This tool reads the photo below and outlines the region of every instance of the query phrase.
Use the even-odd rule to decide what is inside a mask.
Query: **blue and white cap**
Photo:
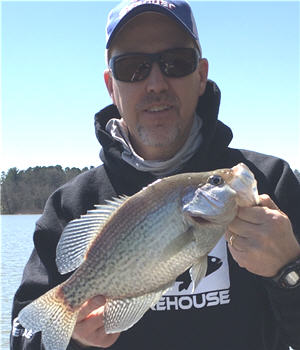
[[[187,1],[181,0],[124,0],[109,12],[106,30],[106,49],[109,49],[113,40],[119,31],[129,20],[142,13],[147,12],[157,12],[168,16],[175,20],[179,24],[183,26],[196,42],[199,48],[201,54],[201,47],[199,41],[198,33],[194,17],[190,6]]]

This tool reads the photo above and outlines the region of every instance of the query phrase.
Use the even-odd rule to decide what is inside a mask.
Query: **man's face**
[[[122,117],[128,128],[131,141],[136,152],[145,159],[162,160],[171,158],[183,145],[188,136],[193,120],[195,110],[199,96],[203,94],[206,86],[208,64],[206,60],[200,60],[195,72],[180,78],[167,77],[163,75],[157,63],[153,63],[151,72],[146,79],[138,82],[124,82],[114,79],[109,69],[105,73],[105,81],[109,92]],[[136,17],[123,28],[114,40],[111,52],[111,57],[129,52],[155,53],[172,48],[195,47],[188,34],[171,19],[163,15],[152,13],[145,13]]]

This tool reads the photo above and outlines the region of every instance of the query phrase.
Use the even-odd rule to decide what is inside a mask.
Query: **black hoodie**
[[[186,293],[190,280],[187,273],[180,276],[174,286],[153,309],[148,311],[138,323],[127,331],[123,332],[111,349],[120,350],[138,349],[142,350],[165,349],[244,350],[286,350],[291,346],[295,349],[300,349],[300,288],[284,290],[238,266],[227,249],[225,240],[221,239],[216,248],[210,253],[207,276],[201,282],[194,294]],[[150,174],[136,170],[121,159],[122,146],[104,130],[108,119],[120,117],[117,108],[112,105],[95,114],[96,135],[102,147],[101,156],[104,165],[82,174],[57,190],[48,200],[43,215],[37,223],[34,235],[35,248],[25,268],[21,284],[15,295],[12,313],[13,329],[11,339],[11,349],[43,349],[39,333],[31,336],[18,324],[17,315],[22,308],[36,298],[63,281],[71,275],[62,276],[58,273],[55,262],[55,249],[61,233],[67,222],[82,215],[89,209],[116,194],[132,195],[156,179]],[[204,139],[198,151],[184,166],[179,172],[197,172],[233,166],[240,162],[244,163],[252,170],[258,182],[259,193],[267,193],[290,218],[295,233],[300,241],[300,185],[287,163],[277,158],[249,151],[229,148],[229,144],[232,138],[232,131],[217,118],[221,93],[215,83],[209,81],[204,95],[200,97],[196,112],[203,118],[202,134]],[[112,185],[104,180],[103,173],[104,167]],[[78,349],[78,345],[71,341],[68,349]]]

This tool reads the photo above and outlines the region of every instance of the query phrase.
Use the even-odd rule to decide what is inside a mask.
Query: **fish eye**
[[[210,183],[210,184],[215,186],[219,186],[224,184],[224,180],[221,176],[217,175],[213,175],[208,178],[208,183]]]

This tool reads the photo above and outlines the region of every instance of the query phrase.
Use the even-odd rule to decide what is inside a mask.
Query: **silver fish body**
[[[225,232],[227,225],[236,217],[237,207],[242,198],[247,198],[247,205],[255,205],[257,196],[256,181],[246,165],[240,164],[231,169],[224,169],[206,173],[194,173],[172,176],[155,182],[131,197],[125,197],[111,201],[106,205],[98,206],[79,219],[74,220],[66,226],[57,248],[57,265],[60,273],[66,273],[77,269],[69,279],[28,305],[20,312],[19,321],[25,327],[35,332],[41,330],[46,350],[64,350],[67,346],[75,325],[78,311],[85,301],[96,295],[104,295],[106,299],[104,315],[105,332],[110,333],[123,331],[134,325],[150,307],[156,304],[160,298],[174,283],[177,277],[189,268],[194,288],[205,275],[207,266],[207,256]],[[240,177],[248,178],[244,182]]]

